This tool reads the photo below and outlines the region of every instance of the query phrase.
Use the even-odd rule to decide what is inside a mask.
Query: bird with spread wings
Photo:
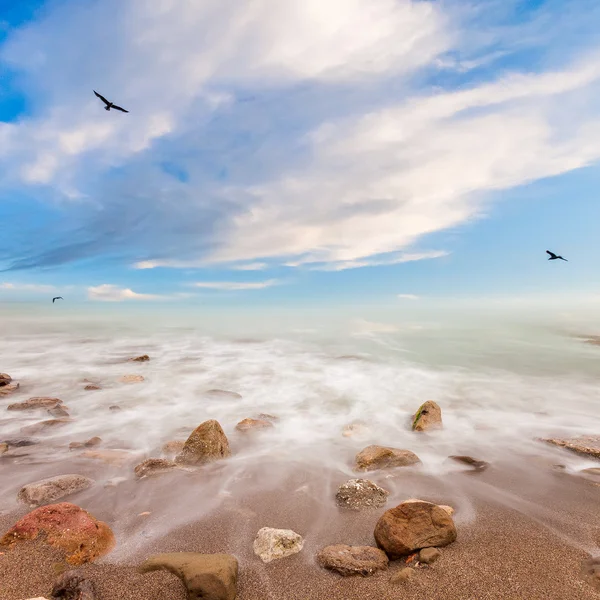
[[[105,98],[94,90],[94,94],[105,103],[105,110],[109,111],[112,109],[110,108],[126,113],[130,112],[123,108],[118,106],[111,102],[110,102]]]

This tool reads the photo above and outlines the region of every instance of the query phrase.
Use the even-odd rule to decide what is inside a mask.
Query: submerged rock
[[[122,376],[119,381],[123,383],[135,383],[142,382],[144,381],[144,377],[140,375],[131,374],[127,374],[127,375]]]
[[[6,385],[10,384],[12,380],[11,376],[5,373],[0,373],[0,387],[6,386]]]
[[[200,465],[213,461],[229,457],[231,453],[228,440],[224,432],[219,423],[215,420],[208,420],[197,427],[190,435],[186,441],[182,450],[176,457],[175,461],[180,464],[193,465]]]
[[[205,392],[205,395],[211,397],[215,399],[226,399],[239,400],[243,397],[238,393],[230,391],[218,389],[212,389]]]
[[[67,562],[74,565],[78,565],[92,561],[110,552],[115,544],[115,538],[109,526],[105,523],[96,519],[86,511],[73,504],[65,502],[38,508],[24,516],[0,539],[0,546],[12,547],[16,542],[39,539],[49,545],[67,552]]]
[[[236,430],[241,432],[245,432],[270,428],[273,428],[273,424],[269,421],[260,419],[246,418],[238,423],[235,428]]]
[[[0,456],[8,451],[8,445],[6,442],[2,442],[1,444],[0,442]]]
[[[140,478],[156,475],[178,468],[178,464],[173,461],[159,458],[150,458],[137,465],[134,469],[135,475]]]
[[[105,450],[87,450],[78,455],[83,458],[87,458],[101,461],[107,464],[117,466],[122,466],[135,457],[131,452],[125,450],[111,449],[107,449]]]
[[[174,440],[165,443],[161,448],[162,453],[168,456],[174,456],[178,454],[182,451],[185,444],[185,440]]]
[[[17,496],[19,501],[32,505],[40,505],[50,503],[62,498],[90,488],[95,483],[92,479],[76,474],[66,474],[45,479],[28,484],[22,487]]]
[[[573,438],[556,438],[542,439],[541,441],[560,447],[564,448],[578,454],[595,458],[600,459],[600,435],[586,435]]]
[[[367,447],[357,454],[356,459],[355,469],[361,471],[370,471],[374,470],[415,465],[421,462],[417,455],[408,450],[372,445]]]
[[[340,486],[336,494],[336,502],[339,507],[355,510],[359,510],[367,508],[379,508],[386,504],[389,492],[367,479],[351,479]]]
[[[64,572],[54,585],[51,594],[52,600],[95,600],[94,589],[92,583],[86,579],[78,572],[74,570]]]
[[[7,407],[7,410],[14,411],[34,410],[45,409],[52,409],[62,404],[62,400],[57,398],[47,397],[32,397],[25,401],[11,404]]]
[[[150,360],[150,357],[146,354],[144,355],[143,355],[135,357],[128,359],[129,361],[136,362],[146,362]]]
[[[402,557],[422,548],[446,546],[456,540],[457,534],[455,526],[451,516],[444,510],[432,503],[421,501],[412,501],[403,503],[385,512],[376,524],[374,535],[378,546],[384,550],[390,559]]]
[[[19,383],[13,382],[14,383],[9,383],[2,386],[0,386],[0,396],[8,395],[15,392],[19,389],[20,385]]]
[[[96,446],[102,443],[102,438],[95,436],[84,442],[72,442],[68,445],[70,450],[81,448],[87,448]]]
[[[51,408],[46,411],[52,416],[57,418],[64,417],[68,417],[70,416],[68,412],[64,406],[58,406]]]
[[[472,467],[473,470],[478,471],[482,471],[486,469],[489,465],[487,462],[480,460],[475,459],[469,456],[459,455],[453,455],[448,458],[452,460],[466,465]]]
[[[176,575],[181,579],[187,590],[189,599],[196,600],[235,600],[237,594],[238,562],[234,556],[227,554],[203,554],[191,552],[178,552],[155,555],[150,557],[138,568],[140,572],[145,573],[164,569]]]
[[[317,557],[318,564],[324,568],[335,571],[344,576],[358,575],[365,576],[371,575],[378,571],[387,569],[389,561],[387,555],[381,550],[377,548],[369,546],[351,546],[341,544],[329,546],[320,551]]]
[[[356,422],[345,425],[342,431],[342,435],[345,437],[352,437],[363,438],[370,433],[370,429],[365,423],[361,422]]]
[[[302,550],[304,543],[303,537],[291,530],[263,527],[259,531],[253,545],[254,553],[259,556],[264,563],[268,563],[274,560],[283,558],[297,553]]]
[[[441,409],[438,404],[432,401],[428,401],[420,406],[413,419],[412,428],[413,431],[428,431],[443,428]]]
[[[46,431],[51,429],[55,429],[66,425],[72,422],[73,420],[69,418],[61,418],[57,419],[54,419],[42,421],[28,426],[23,427],[20,429],[21,433],[28,435],[35,435]]]
[[[97,390],[101,390],[102,389],[100,385],[96,384],[89,384],[84,387],[84,390],[89,391]]]

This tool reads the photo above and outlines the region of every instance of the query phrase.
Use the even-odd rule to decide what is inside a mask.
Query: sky
[[[600,2],[587,0],[205,0],[0,0],[0,303],[43,302],[58,294],[72,303],[247,305],[304,307],[384,305],[400,309],[436,298],[556,299],[600,298],[598,270],[600,205],[596,191],[600,182]],[[131,112],[105,111],[93,89]],[[569,262],[547,261],[546,249],[565,255]]]

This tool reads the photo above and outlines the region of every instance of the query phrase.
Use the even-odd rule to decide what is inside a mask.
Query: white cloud
[[[329,263],[313,266],[309,266],[310,270],[329,271],[340,271],[350,269],[377,266],[388,266],[403,263],[437,258],[447,256],[449,253],[445,251],[429,251],[431,252],[411,253],[405,253],[387,258],[364,260],[357,260]],[[305,264],[305,262],[300,261],[296,262],[286,263],[286,266],[299,266]]]
[[[234,270],[247,271],[264,270],[269,266],[265,263],[255,262],[254,263],[242,264],[231,267]]]
[[[397,297],[398,299],[411,300],[418,300],[420,297],[416,295],[412,294],[398,294]]]
[[[115,285],[109,284],[103,284],[95,287],[88,287],[87,291],[89,300],[113,302],[117,302],[129,300],[155,300],[168,298],[165,296],[137,293],[128,288],[121,288]]]
[[[57,291],[57,287],[50,285],[32,284],[20,283],[2,282],[0,285],[0,290],[15,291],[23,291],[37,293],[52,293]]]
[[[253,290],[271,287],[280,283],[278,280],[273,279],[259,282],[227,282],[223,281],[217,282],[197,282],[192,284],[194,287],[219,290],[226,290],[230,291],[235,290]]]

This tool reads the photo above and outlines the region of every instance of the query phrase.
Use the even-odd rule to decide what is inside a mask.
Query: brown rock
[[[0,387],[0,396],[8,395],[15,392],[19,389],[20,385],[21,384],[17,383],[13,382]]]
[[[324,568],[335,571],[344,576],[357,575],[366,576],[374,574],[377,571],[387,569],[389,561],[385,553],[380,549],[369,546],[350,546],[341,544],[329,546],[320,551],[317,557],[318,564]]]
[[[365,479],[351,479],[340,486],[336,494],[336,502],[339,507],[355,510],[360,510],[366,508],[379,508],[386,504],[389,492],[370,481]]]
[[[52,409],[62,404],[62,400],[57,398],[43,397],[34,397],[22,402],[10,404],[6,410],[15,411],[46,409]]]
[[[120,406],[116,405],[111,405],[110,407],[109,405],[109,410],[115,412],[121,411],[122,410]]]
[[[448,505],[438,505],[440,508],[444,510],[451,516],[455,513],[455,509],[452,507]]]
[[[95,436],[84,442],[72,442],[68,445],[70,450],[80,448],[87,448],[96,446],[102,443],[102,438]]]
[[[275,416],[265,413],[260,413],[257,417],[258,419],[265,420],[273,422],[277,422],[280,420],[279,417]]]
[[[100,385],[96,384],[89,384],[84,387],[84,390],[90,391],[95,390],[100,390],[102,389]]]
[[[94,589],[92,583],[74,570],[64,572],[56,582],[52,589],[51,596],[53,600],[95,600]]]
[[[73,421],[72,419],[68,418],[62,418],[58,419],[54,419],[42,421],[31,425],[20,428],[21,433],[28,435],[35,435],[46,431],[50,429],[54,429],[65,426],[67,424]]]
[[[93,480],[83,476],[75,474],[67,474],[45,479],[23,486],[17,496],[18,500],[25,503],[38,506],[44,504],[50,503],[67,496],[87,489],[94,484]]]
[[[8,451],[8,445],[6,442],[2,442],[1,444],[0,442],[0,456]]]
[[[426,431],[440,429],[443,427],[442,420],[441,409],[438,404],[432,401],[427,401],[420,407],[414,416],[412,426],[412,431]]]
[[[150,458],[137,465],[134,469],[135,475],[140,478],[156,475],[160,474],[178,467],[178,466],[174,461],[158,458]]]
[[[469,456],[453,455],[448,458],[452,460],[467,465],[471,467],[476,471],[482,471],[486,469],[489,465],[487,462],[480,460],[475,459]]]
[[[226,554],[202,554],[190,552],[179,552],[152,556],[143,563],[139,570],[143,573],[165,569],[177,575],[183,582],[188,592],[188,598],[195,600],[235,600],[237,592],[238,564],[237,560],[234,556]]]
[[[414,465],[422,462],[412,451],[373,445],[367,447],[357,454],[356,459],[355,469],[361,471],[374,470]]]
[[[238,393],[230,391],[218,389],[211,389],[204,394],[211,397],[215,399],[228,399],[237,400],[242,399],[242,396]]]
[[[541,441],[567,449],[575,453],[586,456],[590,456],[594,458],[600,459],[600,435],[587,435],[574,438],[569,438],[561,439],[557,438],[543,439]]]
[[[445,546],[455,541],[457,534],[455,526],[451,516],[437,505],[422,501],[414,501],[400,504],[396,507],[385,512],[376,524],[374,535],[378,546],[392,559],[407,555],[417,550],[428,547],[438,547]]]
[[[224,458],[229,457],[231,453],[228,440],[219,423],[215,420],[208,420],[197,427],[190,435],[186,441],[182,450],[177,456],[175,460],[178,464],[198,465]]]
[[[402,568],[391,576],[390,581],[391,584],[399,584],[408,583],[413,577],[415,572],[413,568],[405,567],[407,568]]]
[[[246,432],[248,431],[265,429],[274,427],[270,421],[266,420],[258,419],[246,418],[238,423],[235,428],[237,431]]]
[[[11,376],[5,373],[0,373],[0,387],[3,387],[9,384],[12,380]]]
[[[11,546],[19,541],[40,539],[45,543],[65,551],[67,555],[67,563],[75,565],[90,562],[110,552],[115,544],[115,538],[109,526],[105,523],[97,520],[90,514],[74,504],[64,502],[38,508],[26,515],[13,526],[0,540],[0,546]]]
[[[123,383],[135,383],[142,382],[144,381],[144,377],[140,375],[130,374],[121,377],[119,381]]]
[[[129,361],[138,362],[145,362],[150,360],[150,357],[146,354],[140,356],[128,359]]]
[[[52,416],[57,418],[62,417],[68,417],[70,416],[68,412],[64,406],[56,406],[56,407],[48,409],[47,412]]]
[[[178,454],[182,451],[185,444],[185,440],[174,440],[165,443],[162,447],[162,453],[168,456],[173,456]]]
[[[441,556],[441,552],[436,548],[432,548],[428,548],[420,549],[418,561],[425,564],[431,564],[438,560]]]

